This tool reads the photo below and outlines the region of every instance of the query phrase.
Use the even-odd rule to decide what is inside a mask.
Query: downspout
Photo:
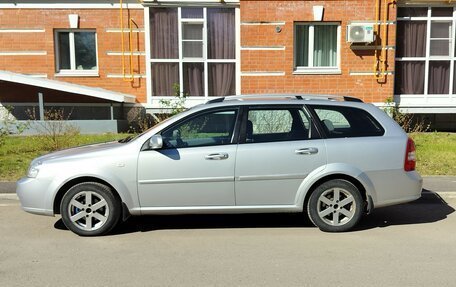
[[[128,78],[126,74],[125,47],[124,34],[123,7],[123,0],[120,0],[120,22],[121,46],[122,68],[122,77],[124,81],[131,82],[134,80],[133,71],[133,53],[132,36],[133,30],[132,32],[133,19],[129,18],[129,70],[129,74]]]
[[[382,31],[381,44],[381,49],[380,58],[378,61],[378,51],[379,50],[375,49],[375,53],[374,60],[375,61],[374,68],[374,75],[377,80],[377,82],[382,83],[386,80],[387,64],[386,60],[387,52],[387,40],[388,22],[387,24],[389,13],[389,5],[395,5],[396,0],[384,0],[383,15],[383,19],[381,23],[378,23],[379,19],[379,4],[381,0],[377,0],[376,3],[376,27],[377,27],[376,31],[378,36],[379,31]]]
[[[379,18],[379,4],[381,0],[375,0],[375,24],[374,33],[375,37],[374,44],[376,46],[378,41],[378,37],[380,29]],[[378,78],[378,74],[377,72],[379,67],[378,50],[379,49],[375,48],[374,53],[374,63],[373,68],[374,76],[377,80]]]

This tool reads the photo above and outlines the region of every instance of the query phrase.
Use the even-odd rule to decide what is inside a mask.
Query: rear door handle
[[[223,160],[228,158],[230,156],[226,153],[213,153],[215,154],[210,154],[205,156],[205,159],[208,160]]]
[[[299,155],[309,155],[318,153],[318,148],[312,147],[310,148],[304,148],[295,150],[295,153]]]

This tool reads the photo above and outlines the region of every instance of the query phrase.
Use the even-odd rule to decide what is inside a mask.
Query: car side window
[[[165,148],[180,148],[219,145],[231,144],[237,114],[237,110],[226,110],[224,111],[216,111],[200,114],[198,115],[168,128],[161,133]]]
[[[385,133],[383,127],[367,111],[358,108],[341,106],[322,106],[310,106],[314,111],[318,118],[323,129],[329,138],[356,137],[377,136],[381,136]]]
[[[310,122],[305,113],[299,108],[283,108],[277,109],[255,108],[251,108],[248,112],[248,116],[246,125],[246,143],[260,143],[265,142],[288,141],[308,139]]]

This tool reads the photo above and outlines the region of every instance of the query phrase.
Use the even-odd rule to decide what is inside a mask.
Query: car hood
[[[67,149],[50,153],[37,158],[32,162],[39,162],[43,163],[51,161],[57,161],[71,159],[85,158],[90,157],[92,158],[98,155],[104,154],[106,152],[110,151],[110,152],[114,149],[119,148],[125,144],[120,143],[116,141],[117,142],[112,142],[88,145]]]

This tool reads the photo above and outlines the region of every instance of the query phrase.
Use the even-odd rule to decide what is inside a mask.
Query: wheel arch
[[[336,179],[346,180],[347,181],[354,185],[360,192],[364,202],[367,204],[369,199],[368,198],[368,193],[364,185],[359,180],[352,176],[346,174],[340,173],[336,173],[332,174],[326,175],[320,178],[311,185],[306,193],[302,204],[303,208],[303,210],[305,210],[311,195],[317,187],[325,182]]]
[[[114,196],[122,203],[123,203],[123,201],[118,191],[111,184],[106,181],[96,177],[90,176],[84,176],[82,177],[78,177],[70,180],[61,186],[56,194],[56,195],[53,202],[53,208],[54,214],[60,214],[60,207],[64,194],[72,187],[78,184],[86,182],[94,182],[102,184],[110,188]]]

